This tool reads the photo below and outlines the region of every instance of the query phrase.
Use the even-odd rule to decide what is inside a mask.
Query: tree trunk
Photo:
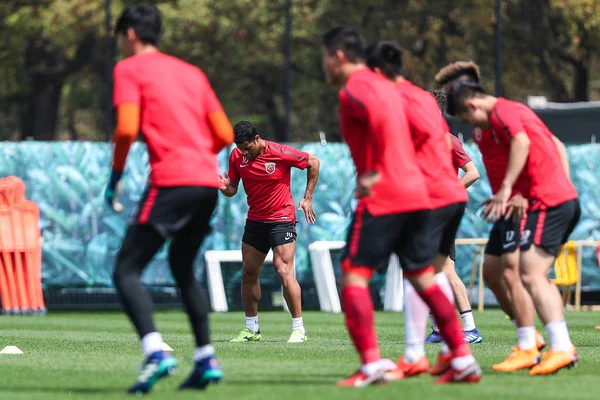
[[[56,139],[56,132],[58,121],[58,111],[60,102],[60,98],[64,81],[62,78],[56,78],[52,80],[41,79],[38,77],[33,77],[32,82],[32,91],[28,100],[27,115],[25,119],[26,126],[23,127],[23,139],[31,138],[35,140],[46,141],[51,141]]]

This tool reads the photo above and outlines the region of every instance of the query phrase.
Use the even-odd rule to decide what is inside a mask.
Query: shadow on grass
[[[25,387],[15,386],[7,387],[0,389],[3,391],[17,393],[44,392],[52,393],[71,394],[126,394],[126,388],[105,388],[107,387],[99,388],[71,388],[51,387],[29,386]]]

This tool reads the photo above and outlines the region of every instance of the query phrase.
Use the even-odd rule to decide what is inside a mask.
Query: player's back
[[[120,82],[128,88],[114,88],[120,90],[126,89],[131,92],[130,96],[137,96],[141,109],[141,130],[147,143],[151,167],[151,183],[156,186],[183,186],[192,185],[218,187],[218,162],[213,150],[213,139],[207,118],[209,113],[222,109],[205,75],[196,67],[176,58],[160,52],[154,52],[130,57],[118,63],[115,69],[115,74],[121,74]]]
[[[424,176],[431,203],[433,209],[460,202],[466,202],[468,198],[465,188],[461,183],[453,166],[451,150],[448,146],[447,135],[449,129],[438,109],[437,103],[433,97],[427,92],[406,80],[395,85],[404,100],[413,142],[415,146],[417,163]]]
[[[362,200],[373,216],[414,211],[430,208],[429,199],[423,176],[417,164],[407,119],[400,94],[388,80],[366,68],[354,73],[348,81],[345,87],[340,90],[340,117],[342,132],[348,145],[359,175],[365,172],[374,170],[380,173],[381,180],[371,188],[371,196]]]

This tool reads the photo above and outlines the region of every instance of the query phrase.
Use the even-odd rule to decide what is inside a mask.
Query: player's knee
[[[521,271],[519,276],[522,283],[525,288],[529,290],[531,288],[532,288],[535,283],[540,277],[527,271]]]
[[[291,262],[289,263],[280,260],[274,264],[274,267],[281,283],[284,285],[295,280],[293,263]]]
[[[486,285],[491,288],[497,287],[501,285],[502,277],[502,271],[494,265],[484,265],[482,276],[483,274],[483,279]]]
[[[242,270],[242,282],[245,283],[254,283],[258,281],[259,277],[260,269],[251,268],[251,267],[244,266]]]

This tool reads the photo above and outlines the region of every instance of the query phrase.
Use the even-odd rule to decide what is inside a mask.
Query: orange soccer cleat
[[[538,350],[541,351],[546,347],[546,343],[541,333],[539,333],[536,329],[536,345]]]
[[[574,366],[578,363],[578,356],[574,345],[570,351],[556,351],[550,350],[544,354],[540,363],[531,369],[529,374],[532,376],[541,375],[547,375],[556,373],[563,368],[570,368]]]
[[[430,371],[430,375],[434,376],[438,376],[443,374],[447,372],[450,368],[451,358],[452,358],[451,353],[444,354],[440,352],[438,355],[438,359]]]
[[[457,383],[476,383],[481,380],[482,372],[480,367],[477,362],[473,362],[473,364],[462,370],[457,370],[451,367],[436,381],[436,384]]]
[[[519,347],[512,347],[513,351],[506,360],[498,364],[494,364],[491,368],[495,371],[502,372],[513,372],[518,370],[531,368],[540,362],[540,352],[535,348],[527,350],[523,350]]]
[[[399,380],[405,377],[411,377],[418,376],[424,374],[429,370],[430,366],[429,362],[426,356],[424,354],[418,361],[411,363],[405,361],[404,357],[400,357],[398,361],[398,366],[395,370],[388,372],[385,376],[387,380]]]

